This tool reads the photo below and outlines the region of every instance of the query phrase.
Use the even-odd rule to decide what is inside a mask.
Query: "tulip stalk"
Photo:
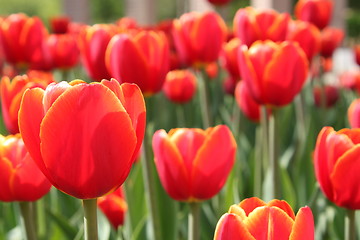
[[[201,108],[203,121],[203,128],[209,128],[212,124],[212,120],[209,102],[209,81],[206,77],[206,75],[205,71],[202,71],[200,75],[201,80],[199,86],[199,92]]]
[[[356,240],[356,222],[355,215],[356,211],[348,208],[347,213],[345,220],[345,240]]]
[[[35,219],[34,214],[33,203],[31,202],[20,202],[19,204],[22,217],[22,221],[23,221],[27,240],[37,240],[37,237],[35,225]]]
[[[272,109],[272,113],[269,120],[269,143],[268,141],[269,147],[269,161],[271,173],[272,185],[271,197],[272,199],[279,198],[280,196],[280,185],[279,176],[280,172],[279,172],[278,149],[278,145],[277,136],[278,126],[277,128],[278,122],[277,109]]]
[[[200,238],[200,217],[201,203],[199,202],[191,202],[190,204],[189,202],[190,208],[190,210],[188,218],[188,240],[199,240]]]
[[[269,139],[268,134],[269,136],[269,117],[268,113],[267,108],[266,106],[261,106],[260,123],[261,130],[262,134],[261,135],[263,140],[261,143],[261,154],[257,154],[262,157],[261,158],[261,164],[256,165],[256,168],[260,168],[257,170],[255,170],[255,173],[262,172],[264,169],[264,171],[268,168],[268,164],[269,160],[268,161],[269,147],[269,142],[268,144]],[[256,183],[260,185],[255,188],[260,189],[260,194],[261,196],[262,186],[262,180],[259,180],[261,181]]]
[[[94,199],[86,199],[82,200],[83,204],[84,214],[84,239],[87,240],[97,240],[98,238],[97,218],[97,200],[96,198]]]

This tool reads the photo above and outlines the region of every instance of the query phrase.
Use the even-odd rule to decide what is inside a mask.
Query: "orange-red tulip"
[[[51,61],[52,61],[53,67],[63,69],[68,69],[74,67],[78,63],[79,57],[80,52],[79,51],[78,43],[73,34],[51,34],[48,39],[48,43]]]
[[[105,63],[105,54],[107,46],[110,40],[116,33],[116,27],[112,25],[98,24],[86,27],[81,30],[79,36],[79,45],[82,62],[85,69],[87,73],[93,80],[98,81],[110,78],[110,74],[107,69]]]
[[[36,165],[28,153],[21,138],[20,133],[15,135],[10,135],[5,137],[0,134],[0,190],[0,201],[35,201],[42,197],[49,192],[51,185],[50,183]]]
[[[38,17],[29,17],[21,13],[11,14],[2,21],[0,28],[0,35],[1,43],[6,61],[20,68],[28,67],[34,64],[36,68],[43,67],[45,57],[44,46],[46,42],[47,32],[46,28]]]
[[[337,132],[331,127],[324,127],[318,135],[314,153],[314,167],[316,177],[322,191],[328,199],[340,207],[344,207],[350,209],[360,209],[359,173],[360,167],[360,160],[359,156],[360,152],[360,129],[343,129]]]
[[[137,32],[133,35],[125,34],[119,34],[114,36],[109,43],[106,52],[106,62],[108,69],[112,76],[121,82],[136,83],[145,95],[151,95],[160,91],[162,88],[166,75],[169,71],[170,57],[169,52],[170,52],[167,39],[163,33],[152,31],[144,31],[146,30]]]
[[[18,120],[18,112],[20,107],[20,103],[23,95],[26,89],[30,88],[39,87],[45,89],[47,85],[48,85],[54,80],[46,76],[45,77],[39,76],[31,76],[35,74],[29,73],[29,75],[19,75],[10,80],[10,78],[6,76],[1,79],[0,88],[1,86],[1,97],[2,115],[7,131],[12,134],[19,133]]]
[[[217,224],[215,232],[214,240],[266,240],[270,239],[283,240],[314,240],[314,221],[312,212],[309,207],[301,207],[295,217],[295,215],[291,207],[286,201],[276,200],[276,199],[266,203],[255,197],[244,200],[237,205],[232,205],[227,213],[222,216]]]
[[[240,80],[241,76],[240,75],[238,60],[238,50],[241,44],[241,42],[239,38],[233,38],[228,42],[223,45],[222,51],[220,57],[221,62],[222,66],[226,69],[230,76],[235,79]]]
[[[191,129],[183,128],[173,129],[167,134],[164,129],[156,131],[153,137],[153,147],[156,167],[162,184],[169,196],[178,201],[196,201],[205,200],[211,198],[219,192],[225,183],[235,161],[236,143],[228,127],[224,125],[220,125],[206,130],[198,129]]]
[[[331,19],[332,15],[333,7],[333,1],[331,0],[299,0],[296,5],[295,8],[295,14],[298,19],[312,23],[320,29],[322,29],[326,27],[329,23]]]
[[[259,122],[260,118],[260,106],[253,98],[249,93],[249,92],[246,86],[243,81],[239,81],[236,86],[235,91],[235,98],[237,103],[239,107],[246,117],[255,122]]]
[[[163,88],[166,97],[172,101],[176,103],[186,103],[192,99],[196,91],[197,87],[197,83],[195,75],[191,71],[187,70],[175,70],[168,72]]]
[[[298,20],[296,21],[291,21],[289,24],[287,35],[287,40],[292,40],[298,42],[300,46],[304,51],[310,63],[313,58],[313,57],[319,53],[321,45],[321,35],[319,29],[314,25],[308,22]]]
[[[245,7],[247,8],[242,8],[237,11],[233,21],[233,27],[235,36],[239,38],[243,44],[249,46],[253,43],[258,40],[284,41],[286,37],[287,28],[290,17],[288,13],[283,13],[281,14],[272,9],[260,10],[256,9],[252,7]]]
[[[123,190],[120,186],[118,189],[113,192],[98,199],[97,204],[100,209],[104,214],[107,218],[113,227],[116,229],[124,224],[125,216],[125,214],[127,210],[127,204],[124,198]]]
[[[360,99],[355,99],[350,105],[348,109],[348,120],[351,128],[360,128]]]
[[[255,101],[262,105],[283,106],[290,103],[301,90],[307,77],[308,69],[308,62],[305,54],[296,42],[286,41],[278,44],[268,40],[266,41],[257,41],[248,49],[244,44],[239,51],[239,63],[242,76],[249,90]]]
[[[313,92],[314,102],[317,107],[324,107],[329,108],[333,106],[338,101],[339,97],[339,91],[338,87],[331,85],[327,85],[323,87],[317,86],[313,88]]]
[[[184,13],[179,19],[174,20],[173,31],[173,35],[176,48],[182,62],[190,66],[200,67],[204,64],[210,63],[215,61],[218,59],[222,46],[226,39],[227,33],[227,28],[225,23],[221,17],[215,12],[206,12],[202,13],[196,12]]]
[[[87,84],[79,79],[70,83],[64,82],[49,85],[45,91],[39,88],[28,89],[24,94],[19,113],[19,125],[26,147],[40,169],[54,186],[64,192],[77,198],[84,199],[97,198],[113,191],[124,182],[136,157],[143,138],[146,118],[144,99],[139,88],[134,84],[120,84],[114,79],[110,81],[104,80],[98,83]]]
[[[340,45],[344,37],[344,31],[341,29],[332,27],[328,27],[324,29],[323,29],[321,33],[321,47],[320,54],[325,58],[331,58],[333,54],[333,53]]]

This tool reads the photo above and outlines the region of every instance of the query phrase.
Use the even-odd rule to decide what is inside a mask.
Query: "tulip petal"
[[[14,169],[12,164],[9,159],[8,159],[4,157],[0,159],[0,173],[1,171],[0,178],[0,190],[1,188],[0,195],[0,201],[11,201],[13,200],[13,196],[12,192],[10,188],[10,182],[12,178],[14,173]]]
[[[288,214],[288,216],[295,220],[295,216],[294,211],[293,211],[291,206],[285,201],[284,200],[280,200],[274,199],[267,203],[267,206],[272,207],[277,207],[279,208]]]
[[[256,197],[250,197],[252,198],[247,198],[242,201],[239,203],[239,207],[243,209],[245,212],[247,216],[255,209],[258,207],[265,206],[266,206],[266,203],[260,199]]]
[[[81,199],[96,198],[112,191],[123,183],[129,172],[132,164],[132,157],[136,144],[136,136],[129,117],[119,100],[111,90],[101,84],[78,84],[70,88],[57,98],[47,113],[42,123],[40,135],[42,141],[41,150],[46,167],[53,178],[56,187],[70,195]]]
[[[310,208],[308,207],[303,207],[302,209],[301,207],[297,214],[295,220],[289,240],[304,240],[302,239],[310,240],[314,240],[314,221],[312,212]]]
[[[336,163],[333,172],[330,177],[333,184],[334,197],[334,201],[337,205],[351,209],[360,209],[360,192],[359,183],[357,180],[359,175],[360,169],[360,145],[356,145],[340,157]]]
[[[155,162],[158,173],[163,186],[169,195],[173,198],[177,200],[188,200],[190,196],[190,186],[189,177],[180,153],[175,144],[170,140],[168,136],[164,130],[157,130],[154,135],[152,143],[155,157]]]
[[[340,134],[344,134],[348,136],[354,144],[359,144],[360,142],[360,128],[355,129],[353,128],[351,129],[343,129],[337,132]]]
[[[228,213],[232,213],[235,214],[239,217],[240,217],[241,220],[245,220],[247,216],[244,210],[245,209],[243,209],[237,205],[235,204],[231,206],[230,207]]]
[[[243,240],[257,240],[257,238],[254,238],[247,229],[242,220],[235,214],[229,213],[227,213],[222,216],[217,224],[215,232],[214,240],[232,240],[236,239]]]
[[[209,131],[207,131],[207,137],[203,145],[199,150],[193,163],[193,170],[191,174],[192,190],[195,198],[200,199],[208,199],[218,193],[225,183],[229,173],[232,168],[235,161],[236,143],[228,127],[224,125],[220,125],[213,128]]]

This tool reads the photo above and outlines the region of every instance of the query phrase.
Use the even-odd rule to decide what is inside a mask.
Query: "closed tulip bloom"
[[[300,208],[296,215],[296,217],[290,205],[285,201],[275,199],[267,203],[255,197],[244,200],[237,205],[232,205],[227,213],[222,216],[217,224],[215,232],[214,240],[265,240],[269,239],[284,240],[314,240],[314,223],[312,211],[309,207],[304,207]]]
[[[125,202],[123,191],[121,187],[118,188],[118,189],[113,192],[109,194],[99,198],[97,201],[97,205],[107,218],[113,227],[115,229],[116,229],[124,224],[125,216],[128,207],[126,201]]]
[[[331,0],[299,0],[296,5],[295,8],[295,15],[298,19],[309,22],[313,24],[319,28],[320,30],[326,27],[329,23],[331,19],[333,10],[333,1]]]
[[[29,155],[21,138],[20,134],[5,136],[0,135],[0,190],[0,201],[35,201],[39,199],[49,192],[51,185],[50,183],[36,165]]]
[[[111,40],[106,51],[106,62],[108,69],[112,76],[121,82],[136,83],[145,95],[151,95],[159,92],[162,88],[166,75],[169,71],[170,59],[170,49],[165,35],[162,32],[148,31],[143,30],[138,32],[133,35],[125,34],[119,34],[114,36]]]
[[[330,27],[326,27],[328,28],[323,29],[321,33],[321,47],[320,54],[325,58],[331,58],[335,50],[340,46],[342,41],[343,41],[344,36],[344,32],[342,29]]]
[[[252,7],[245,7],[247,8],[242,8],[237,11],[233,21],[233,27],[235,36],[239,38],[243,44],[249,46],[253,43],[258,40],[271,40],[276,42],[285,40],[288,24],[290,17],[288,13],[279,13],[274,10],[270,9],[263,10],[259,10]]]
[[[109,79],[111,78],[110,74],[107,69],[105,63],[105,54],[107,46],[110,40],[116,33],[116,27],[113,25],[98,24],[86,27],[81,30],[79,36],[79,44],[80,52],[82,63],[88,75],[95,81],[100,81],[103,79]]]
[[[51,34],[48,39],[48,43],[51,61],[52,61],[53,67],[63,69],[68,69],[73,67],[77,64],[79,59],[80,53],[77,41],[73,34]]]
[[[261,106],[257,103],[249,93],[249,92],[245,83],[244,85],[244,81],[239,81],[236,86],[235,91],[235,98],[237,103],[239,107],[246,117],[255,122],[259,122],[260,120],[260,108]]]
[[[168,72],[163,88],[164,93],[167,98],[176,103],[185,103],[191,100],[196,92],[197,87],[197,83],[195,75],[191,71],[187,70],[175,70]]]
[[[225,23],[221,17],[215,12],[206,12],[202,13],[196,12],[184,13],[179,19],[174,20],[173,33],[174,41],[177,51],[182,62],[190,66],[200,67],[212,62],[217,61],[223,44],[225,42],[227,35],[227,28]]]
[[[200,129],[191,129],[183,128],[173,129],[167,134],[164,129],[156,131],[153,137],[153,147],[156,167],[162,184],[169,196],[178,201],[199,201],[209,199],[218,193],[225,183],[235,161],[236,143],[228,127],[224,125],[221,125],[204,130]]]
[[[296,21],[290,21],[289,26],[287,34],[287,40],[292,40],[298,42],[298,43],[305,53],[307,57],[309,62],[319,53],[321,45],[321,35],[319,29],[314,25],[308,22],[298,20]]]
[[[286,41],[278,44],[268,40],[266,41],[260,41],[256,42],[249,48],[243,45],[239,50],[239,66],[243,79],[255,101],[259,104],[273,106],[283,106],[289,104],[301,90],[307,77],[308,69],[308,62],[305,54],[296,42]]]
[[[238,60],[238,50],[241,44],[241,40],[237,38],[233,38],[228,42],[223,45],[223,48],[220,57],[221,63],[222,65],[227,71],[231,77],[235,79],[240,80],[241,76],[240,75]]]
[[[329,108],[336,104],[339,98],[339,91],[338,87],[331,85],[327,85],[323,87],[317,86],[313,88],[313,92],[314,102],[317,107],[324,107]]]
[[[80,80],[50,84],[45,91],[39,88],[28,89],[24,94],[19,113],[19,125],[26,147],[40,169],[53,185],[60,190],[79,199],[90,199],[102,196],[113,191],[124,182],[128,174],[139,149],[143,138],[145,125],[145,106],[143,97],[138,87],[133,84],[120,84],[115,79],[110,80],[104,80],[98,83],[87,84]]]
[[[9,133],[14,134],[19,133],[18,120],[18,112],[20,108],[20,104],[23,94],[27,88],[32,88],[39,87],[44,89],[54,80],[46,76],[33,76],[32,77],[33,73],[29,73],[29,75],[22,75],[15,76],[12,80],[8,77],[3,77],[0,84],[1,90],[1,97],[2,115],[4,122],[6,128]]]
[[[349,209],[360,209],[359,175],[360,129],[343,129],[339,131],[334,131],[333,127],[324,127],[320,132],[317,138],[314,154],[314,167],[316,178],[322,191],[328,199],[337,205]]]
[[[360,99],[355,99],[350,105],[348,109],[348,120],[351,128],[360,128]]]
[[[55,16],[57,17],[52,17],[50,20],[51,32],[55,34],[64,34],[68,33],[70,22],[70,18],[66,16]]]

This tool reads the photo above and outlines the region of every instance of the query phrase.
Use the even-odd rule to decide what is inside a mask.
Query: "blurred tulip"
[[[317,86],[313,88],[313,92],[314,102],[317,107],[324,107],[329,108],[333,106],[338,101],[339,97],[339,91],[338,87],[331,85],[327,85],[323,87]]]
[[[235,98],[238,105],[241,110],[245,115],[246,117],[255,122],[259,122],[260,120],[260,108],[261,106],[257,103],[255,101],[251,95],[250,95],[248,90],[246,86],[243,81],[239,81],[236,86],[235,91]]]
[[[253,43],[258,40],[271,40],[276,42],[285,40],[288,24],[290,17],[288,13],[283,13],[281,14],[272,9],[260,10],[256,9],[252,7],[247,7],[245,8],[241,8],[237,11],[233,21],[233,27],[235,36],[239,38],[243,44],[249,46]]]
[[[230,95],[234,96],[236,85],[239,81],[239,79],[236,79],[230,76],[230,77],[225,78],[225,80],[223,82],[223,87],[226,93]]]
[[[308,69],[308,62],[306,56],[303,51],[296,42],[286,41],[278,44],[268,40],[266,41],[260,41],[256,42],[248,49],[244,44],[239,50],[239,63],[240,69],[243,79],[255,101],[259,104],[273,106],[283,106],[289,104],[301,90],[307,77]]]
[[[135,19],[128,17],[123,17],[119,19],[114,23],[119,27],[119,32],[124,32],[130,29],[137,29],[138,27],[138,25]]]
[[[208,0],[208,2],[217,6],[220,6],[228,4],[228,3],[232,1],[230,0]]]
[[[353,90],[358,88],[356,87],[359,87],[358,90],[360,90],[360,75],[360,71],[356,70],[357,71],[346,71],[339,75],[339,82],[342,88]],[[360,93],[360,91],[357,92]]]
[[[153,137],[153,147],[156,167],[162,184],[167,193],[175,200],[192,202],[210,199],[219,192],[225,183],[235,161],[236,143],[228,127],[224,125],[220,125],[206,130],[198,129],[189,129],[183,128],[173,129],[167,134],[164,129],[156,131]]]
[[[144,95],[153,95],[161,90],[167,74],[169,70],[170,59],[169,52],[169,46],[166,38],[164,34],[159,32],[149,31],[138,31],[135,35],[123,34],[119,34],[114,36],[109,43],[106,53],[106,63],[110,74],[121,82],[136,83],[142,91]]]
[[[126,201],[125,202],[123,191],[121,187],[118,188],[118,189],[113,192],[98,199],[97,204],[100,209],[104,214],[107,218],[113,227],[114,229],[118,229],[118,227],[124,225],[125,215],[128,207]]]
[[[237,38],[233,38],[228,42],[223,45],[222,51],[220,56],[221,64],[227,71],[231,77],[235,79],[240,80],[241,76],[240,75],[238,60],[238,50],[241,44],[241,40]]]
[[[1,24],[0,29],[0,42],[7,62],[16,66],[17,68],[24,69],[28,68],[29,66],[37,68],[44,68],[46,57],[44,54],[48,53],[43,49],[46,44],[47,31],[41,20],[37,17],[29,17],[21,13],[12,14],[5,18]]]
[[[222,46],[226,39],[227,31],[226,25],[222,18],[216,12],[208,12],[202,13],[196,12],[184,13],[179,19],[174,20],[173,31],[174,42],[178,53],[182,62],[190,66],[201,67],[205,64],[213,62],[218,59]]]
[[[300,20],[306,21],[311,23],[318,27],[320,30],[326,27],[329,23],[331,19],[333,10],[333,1],[331,0],[300,0],[296,3],[295,10],[295,16]]]
[[[300,208],[296,216],[295,215],[290,205],[285,201],[274,199],[267,203],[255,197],[244,200],[237,205],[232,205],[227,213],[221,217],[217,224],[215,232],[214,240],[232,240],[236,239],[247,240],[271,239],[282,240],[314,240],[314,221],[311,209],[308,206]]]
[[[49,192],[51,185],[50,183],[36,165],[28,153],[21,138],[20,133],[15,135],[10,135],[5,137],[0,134],[0,190],[0,201],[35,201],[39,199]]]
[[[360,128],[360,99],[355,99],[350,105],[348,109],[348,120],[351,128]]]
[[[356,64],[360,66],[360,44],[359,44],[355,46],[354,48],[355,62],[358,63]]]
[[[74,67],[78,62],[79,58],[79,54],[80,54],[78,45],[76,40],[72,34],[51,34],[48,39],[48,42],[51,60],[54,68],[67,69]]]
[[[292,40],[298,42],[301,48],[302,48],[306,55],[308,59],[308,60],[310,64],[314,56],[318,54],[320,50],[321,36],[320,32],[318,28],[312,24],[308,22],[297,20],[299,21],[290,21],[289,26],[287,34],[287,40]]]
[[[45,91],[39,88],[35,88],[25,91],[19,113],[19,127],[27,149],[40,169],[55,187],[68,194],[80,199],[90,199],[102,196],[113,191],[124,182],[136,157],[141,145],[144,133],[146,114],[144,100],[139,88],[133,84],[120,84],[113,78],[111,81],[104,80],[99,83],[87,84],[80,80],[50,84]]]
[[[116,27],[113,25],[97,24],[92,26],[88,26],[82,29],[79,35],[79,46],[83,65],[87,73],[93,80],[98,81],[110,78],[110,74],[107,69],[105,63],[105,54],[107,46],[110,40],[116,33]]]
[[[50,20],[51,32],[55,34],[65,34],[68,32],[68,28],[70,23],[70,18],[66,16],[55,16],[57,17],[52,17]]]
[[[168,72],[165,82],[163,86],[163,90],[167,98],[176,103],[185,103],[191,100],[196,92],[197,87],[197,83],[195,75],[191,71],[187,70],[175,70]]]
[[[323,29],[321,33],[321,48],[320,55],[326,58],[331,58],[333,54],[333,53],[340,45],[343,40],[344,36],[344,33],[342,29],[335,28],[331,27],[326,27],[328,28]]]
[[[337,132],[331,127],[323,127],[317,138],[314,154],[314,166],[316,178],[322,191],[328,199],[337,205],[349,209],[360,209],[359,175],[359,165],[360,133],[360,129],[343,129]]]
[[[33,76],[29,75],[19,75],[10,80],[10,78],[6,76],[1,79],[1,85],[0,83],[1,91],[1,97],[2,115],[4,123],[6,128],[9,133],[14,134],[19,133],[18,120],[18,113],[22,97],[26,89],[31,88],[39,87],[44,89],[54,80],[51,78],[38,76],[34,76],[32,73]]]
[[[213,79],[217,77],[219,73],[219,68],[217,62],[212,62],[205,65],[205,71],[207,76],[211,79]]]

